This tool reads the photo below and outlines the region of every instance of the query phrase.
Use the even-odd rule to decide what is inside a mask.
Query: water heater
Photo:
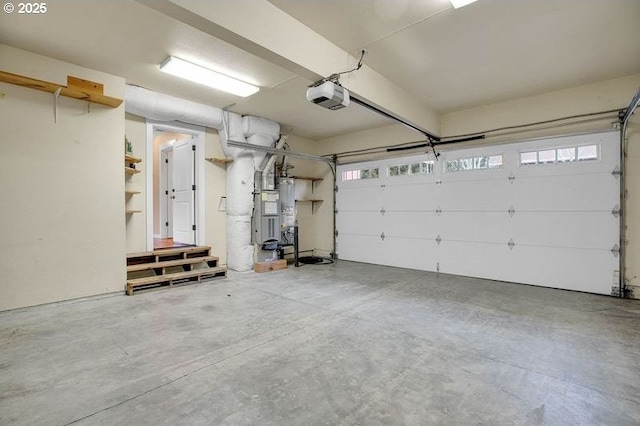
[[[293,244],[293,228],[295,225],[295,182],[293,178],[279,178],[278,182],[280,207],[280,222],[282,230],[281,242],[285,244]]]

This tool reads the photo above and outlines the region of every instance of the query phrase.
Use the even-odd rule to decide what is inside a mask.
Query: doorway
[[[163,123],[147,120],[147,158],[153,158],[153,167],[147,168],[147,249],[151,250],[196,245],[204,245],[204,128],[178,123]]]

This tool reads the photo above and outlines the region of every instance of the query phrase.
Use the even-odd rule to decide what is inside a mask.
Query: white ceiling
[[[448,0],[381,0],[359,1],[321,0],[268,0],[273,4],[355,56],[363,47],[370,51],[364,62],[441,113],[527,96],[633,74],[640,72],[640,1],[636,0],[481,0],[459,9],[453,9]]]
[[[364,47],[369,51],[365,63],[411,93],[427,105],[443,112],[520,97],[622,76],[640,72],[640,57],[638,53],[640,0],[482,0],[460,9],[452,9],[448,0],[268,0],[273,4],[354,56]],[[219,107],[235,104],[232,111],[266,117],[281,122],[283,130],[303,137],[318,139],[384,125],[391,122],[357,105],[338,111],[328,111],[305,101],[305,89],[310,82],[284,69],[131,0],[50,0],[46,16],[34,17],[0,14],[0,42],[90,68],[125,77],[128,82],[173,95]],[[258,85],[262,88],[258,94],[246,99],[199,86],[159,72],[158,65],[170,54],[214,68]]]

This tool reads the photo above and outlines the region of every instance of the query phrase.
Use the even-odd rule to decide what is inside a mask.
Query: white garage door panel
[[[506,243],[502,244],[474,243],[449,241],[444,241],[439,245],[440,253],[439,260],[440,272],[452,274],[492,279],[503,280],[504,269],[502,266],[503,259],[509,254],[509,249]]]
[[[436,213],[432,212],[386,212],[383,219],[382,229],[386,235],[398,237],[435,239],[437,236],[437,226],[435,222],[437,218]],[[416,224],[421,224],[421,226],[416,226]]]
[[[387,253],[387,258],[383,264],[392,266],[431,271],[436,271],[437,263],[437,244],[434,240],[416,239],[404,239],[387,237],[384,242],[384,246]]]
[[[385,251],[382,240],[377,236],[353,235],[348,235],[344,236],[340,236],[342,242],[340,244],[340,259],[349,260],[375,264],[387,264],[382,262],[389,258],[387,255],[385,259]],[[363,251],[362,247],[366,247],[367,249]]]
[[[437,207],[436,201],[432,195],[434,184],[424,182],[421,184],[416,183],[403,185],[395,184],[387,184],[382,194],[382,202],[380,207],[384,207],[388,211],[392,210],[429,211],[435,211]],[[400,178],[393,178],[389,180],[395,180]]]
[[[504,271],[504,280],[547,287],[560,288],[602,294],[610,294],[613,281],[613,272],[617,267],[617,258],[607,251],[535,247],[516,245],[513,250],[510,262],[513,267],[509,270]],[[526,280],[521,279],[526,276]]]
[[[379,236],[382,231],[382,215],[378,212],[369,212],[361,211],[357,212],[349,211],[340,211],[336,216],[336,226],[339,232],[345,235],[372,235]]]
[[[611,249],[618,240],[614,238],[618,231],[619,222],[612,214],[599,212],[545,213],[533,213],[516,213],[512,219],[513,224],[513,240],[517,243],[558,247],[574,247]]]
[[[337,203],[342,207],[339,207],[339,211],[380,211],[382,200],[382,192],[380,186],[371,186],[341,185],[337,195]],[[351,203],[348,201],[354,199],[354,198],[358,200],[358,203]]]
[[[620,184],[612,175],[592,174],[584,174],[575,176],[542,176],[535,178],[516,178],[516,182],[514,182],[513,203],[517,210],[552,210],[559,211],[568,210],[573,211],[577,210],[590,211],[611,211],[619,201],[619,194],[610,189]]]
[[[492,180],[455,182],[451,182],[444,180],[437,194],[439,205],[442,210],[500,210],[507,211],[512,203],[510,195],[511,188],[506,178],[498,180]]]
[[[509,215],[506,211],[498,213],[488,212],[444,212],[438,218],[438,228],[442,231],[441,235],[442,240],[472,241],[481,242],[497,242],[507,244],[513,233]]]
[[[617,131],[444,152],[430,173],[388,177],[388,167],[433,160],[432,156],[422,155],[338,167],[338,172],[379,167],[379,178],[340,182],[337,196],[338,256],[343,259],[432,271],[604,294],[611,294],[620,260],[612,250],[619,242],[619,218],[611,212],[619,205],[619,178],[612,174],[619,161],[619,136]],[[520,165],[520,153],[548,151],[560,152],[566,148],[596,145],[599,159],[580,162]],[[504,163],[501,168],[450,172],[443,172],[446,161],[501,154]]]

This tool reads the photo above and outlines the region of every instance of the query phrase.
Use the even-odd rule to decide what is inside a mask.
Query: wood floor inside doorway
[[[185,244],[173,241],[173,238],[154,238],[154,249],[161,249],[179,247],[183,247],[190,246],[190,244]]]

